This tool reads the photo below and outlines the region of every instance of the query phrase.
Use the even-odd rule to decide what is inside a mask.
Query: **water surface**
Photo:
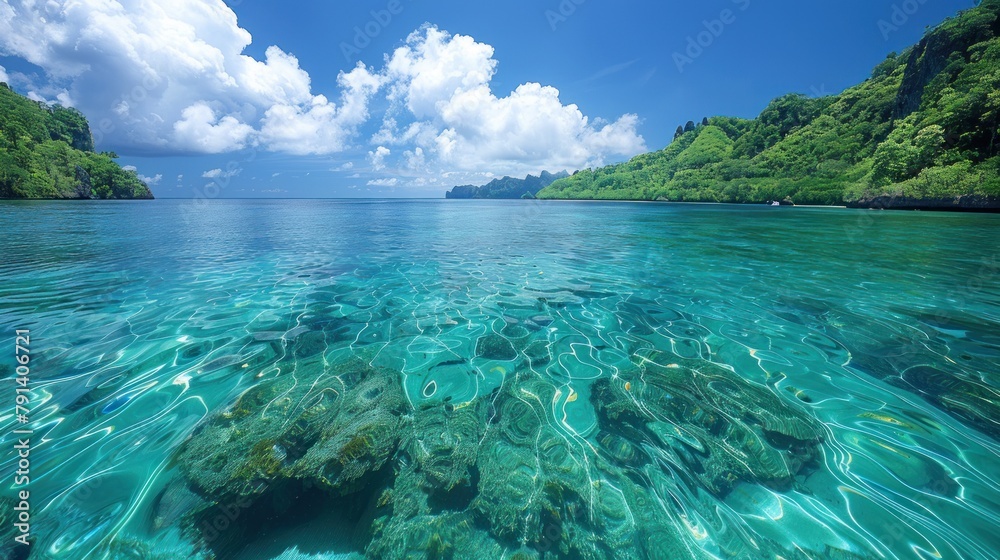
[[[32,558],[353,558],[357,557],[638,558],[993,558],[1000,549],[1000,379],[1000,216],[698,205],[446,201],[158,201],[143,202],[5,202],[1,204],[0,328],[31,330],[33,355]],[[14,411],[0,413],[4,451],[0,458],[6,497],[12,489]],[[236,516],[219,528],[219,512],[237,503]],[[0,532],[10,543],[8,519]]]

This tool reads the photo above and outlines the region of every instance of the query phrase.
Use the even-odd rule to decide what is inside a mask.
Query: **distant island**
[[[557,180],[569,177],[569,173],[565,171],[553,174],[543,170],[539,176],[528,175],[525,179],[520,179],[509,177],[494,180],[483,186],[464,185],[455,187],[446,193],[446,199],[512,199],[533,198],[541,190]]]
[[[49,105],[31,100],[12,91],[6,83],[0,83],[0,198],[15,199],[152,199],[153,195],[147,185],[141,181],[135,171],[124,169],[114,161],[118,156],[112,152],[95,153],[91,130],[85,117],[75,109]]]
[[[545,188],[536,195],[538,199],[579,199],[754,203],[789,200],[797,204],[844,205],[859,207],[925,209],[1000,210],[1000,142],[998,138],[1000,115],[1000,0],[985,0],[926,33],[921,42],[900,54],[892,53],[873,70],[870,79],[837,95],[820,97],[792,94],[776,99],[754,120],[716,116],[678,127],[673,142],[663,150],[640,155],[625,163],[580,171]]]

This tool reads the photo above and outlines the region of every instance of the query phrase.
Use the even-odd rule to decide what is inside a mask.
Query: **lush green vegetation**
[[[0,198],[152,198],[152,194],[135,172],[122,169],[114,160],[118,156],[113,153],[95,153],[90,128],[84,116],[75,109],[48,105],[30,100],[10,90],[6,84],[0,84]]]
[[[788,198],[799,204],[864,204],[879,197],[923,199],[951,199],[965,195],[1000,196],[1000,0],[984,0],[981,5],[963,12],[929,32],[919,44],[898,55],[894,53],[874,69],[870,79],[835,96],[812,98],[794,93],[775,100],[754,120],[718,116],[679,128],[673,142],[663,150],[638,156],[626,163],[581,171],[540,191],[538,198],[650,200],[757,203]]]
[[[518,179],[506,176],[501,179],[496,179],[481,187],[469,185],[455,187],[446,193],[446,198],[453,199],[510,199],[533,198],[542,189],[558,179],[569,177],[568,173],[564,171],[554,174],[543,170],[539,176],[528,175],[525,179]]]

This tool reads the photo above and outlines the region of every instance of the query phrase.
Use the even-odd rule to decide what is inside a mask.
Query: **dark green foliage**
[[[554,174],[544,171],[538,176],[529,175],[524,179],[518,179],[510,177],[505,177],[501,179],[496,179],[485,185],[480,187],[469,185],[455,187],[450,191],[446,193],[446,198],[453,199],[519,199],[534,198],[537,192],[546,187],[556,180],[567,177],[568,173],[564,171]]]
[[[795,93],[773,100],[755,120],[715,117],[679,128],[673,142],[664,150],[638,156],[627,162],[594,170],[583,170],[540,191],[538,198],[604,199],[758,203],[789,198],[799,204],[863,204],[878,199],[922,199],[951,200],[963,196],[996,196],[1000,191],[1000,138],[1000,0],[987,0],[932,29],[919,44],[900,54],[892,53],[874,69],[870,79],[839,94],[816,99]]]
[[[35,102],[17,94],[0,83],[0,198],[152,198],[152,194],[135,172],[122,169],[114,160],[117,156],[112,153],[95,153],[89,126],[84,116],[77,110]]]
[[[65,108],[55,105],[51,110],[51,118],[49,126],[51,140],[62,140],[75,149],[82,151],[94,151],[93,139],[85,116],[74,108]]]

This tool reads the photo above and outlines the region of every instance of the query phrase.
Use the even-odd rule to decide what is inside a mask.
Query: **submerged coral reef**
[[[473,549],[488,558],[692,558],[781,552],[779,544],[731,535],[707,549],[698,537],[701,525],[713,517],[711,501],[721,499],[737,484],[762,484],[779,491],[794,487],[796,477],[813,464],[824,436],[821,426],[805,410],[719,365],[651,351],[637,353],[631,370],[596,380],[589,389],[589,405],[596,411],[597,427],[584,437],[560,417],[559,401],[579,399],[529,367],[542,355],[522,337],[513,344],[500,334],[480,338],[476,354],[495,360],[524,359],[495,389],[468,402],[453,403],[449,397],[413,405],[405,393],[400,372],[355,359],[318,369],[314,375],[283,375],[258,382],[226,409],[200,427],[174,459],[198,504],[185,518],[189,533],[203,551],[220,558],[234,557],[263,534],[323,518],[330,540],[326,553],[384,558],[456,558]],[[674,495],[691,495],[705,510],[689,512]],[[160,498],[169,505],[183,499],[184,484]],[[281,557],[311,557],[295,550]],[[231,512],[220,525],[218,512]]]

